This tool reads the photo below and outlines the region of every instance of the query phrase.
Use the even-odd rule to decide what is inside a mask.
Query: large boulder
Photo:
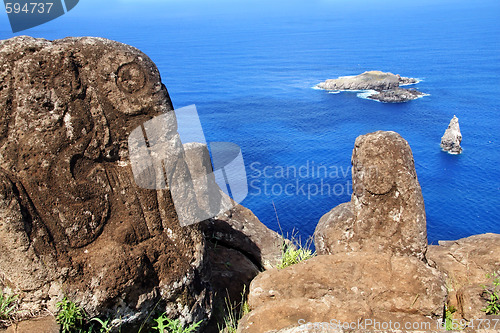
[[[350,202],[337,206],[321,218],[315,230],[315,242],[317,253],[324,254],[346,253],[359,251],[378,252],[389,252],[394,254],[415,256],[423,261],[427,247],[426,217],[424,203],[414,164],[413,156],[409,145],[400,135],[394,132],[379,131],[360,136],[356,139],[352,157],[353,194]]]
[[[256,216],[248,209],[235,203],[217,186],[213,172],[209,153],[207,145],[194,142],[183,145],[186,153],[186,161],[193,176],[196,196],[199,206],[209,211],[215,211],[214,207],[226,207],[221,213],[201,223],[201,227],[207,239],[219,245],[238,250],[245,255],[261,269],[268,269],[276,266],[281,258],[281,249],[283,238],[260,222]]]
[[[164,134],[172,146],[182,149],[169,96],[156,67],[146,55],[133,47],[100,38],[70,38],[54,41],[24,37],[18,37],[0,42],[0,173],[0,274],[3,284],[20,294],[21,307],[35,312],[47,307],[53,311],[55,302],[65,295],[83,305],[90,316],[105,311],[120,315],[125,322],[144,317],[158,301],[162,300],[166,310],[188,321],[200,319],[210,313],[208,287],[196,280],[202,269],[205,244],[203,235],[198,226],[180,227],[169,190],[144,189],[136,186],[129,161],[128,138],[130,132],[154,116],[166,114],[173,119]],[[180,178],[188,173],[186,163],[179,158],[176,171]],[[187,195],[185,200],[193,200],[193,195]]]
[[[221,284],[221,276],[231,276],[229,289],[237,293],[265,266],[264,259],[276,256],[276,247],[268,248],[279,237],[260,223],[250,211],[233,203],[221,193],[203,193],[204,184],[216,184],[209,176],[211,172],[210,158],[205,146],[197,144],[182,145],[177,130],[176,119],[168,93],[153,62],[143,53],[130,46],[100,38],[69,38],[53,41],[23,37],[0,41],[0,265],[0,288],[18,294],[22,313],[36,314],[45,310],[56,311],[55,303],[65,296],[81,305],[90,316],[99,315],[119,316],[124,323],[143,320],[154,308],[186,322],[209,318],[213,309],[213,296]],[[182,217],[201,216],[198,212],[220,205],[222,216],[209,232],[204,225],[183,223],[174,203],[172,188],[139,186],[137,182],[148,183],[151,174],[134,174],[128,150],[147,146],[143,133],[150,134],[151,129],[157,137],[148,137],[150,145],[154,139],[162,143],[160,154],[172,152],[165,161],[172,167],[168,171],[178,183],[175,187],[183,201]],[[229,240],[227,248],[214,250],[213,234]],[[226,254],[232,264],[221,270]],[[196,181],[183,183],[194,174]],[[140,134],[131,141],[132,132]],[[161,128],[145,128],[161,124]]]
[[[281,270],[272,269],[262,273],[252,281],[248,300],[252,311],[240,320],[238,332],[244,333],[260,333],[295,327],[304,330],[324,322],[329,328],[340,327],[347,323],[360,322],[365,326],[354,326],[362,333],[362,328],[377,329],[376,322],[383,323],[393,322],[392,327],[396,327],[396,321],[402,329],[406,323],[428,323],[433,329],[438,327],[437,320],[441,314],[446,294],[445,284],[440,273],[415,257],[396,256],[386,253],[353,253],[349,254],[321,255]]]
[[[194,179],[194,187],[199,206],[206,211],[214,211],[221,207],[226,207],[226,211],[199,224],[205,236],[207,247],[207,274],[213,294],[213,315],[204,330],[205,333],[218,333],[220,324],[228,314],[228,304],[238,308],[243,297],[246,297],[250,283],[260,271],[274,267],[278,264],[281,257],[281,247],[283,240],[276,232],[272,231],[262,224],[250,210],[234,202],[216,186],[209,153],[207,145],[195,142],[184,144],[187,164]]]
[[[476,235],[454,241],[440,241],[438,245],[433,245],[429,246],[427,254],[428,260],[436,266],[440,271],[444,273],[448,287],[450,292],[448,302],[458,310],[455,315],[457,320],[469,320],[481,318],[484,314],[483,310],[486,306],[486,295],[483,288],[493,288],[493,279],[486,276],[495,273],[500,274],[500,234],[490,234]]]
[[[438,330],[447,296],[447,290],[442,273],[428,264],[425,256],[427,248],[426,227],[424,204],[409,145],[399,134],[392,132],[376,132],[357,137],[352,159],[353,167],[353,193],[351,201],[338,206],[321,218],[315,233],[315,245],[319,256],[281,270],[274,269],[263,272],[252,281],[248,300],[252,311],[241,319],[238,329],[240,333],[267,332],[336,332],[343,331],[356,332],[389,331],[384,325],[390,323],[393,330],[419,328],[423,330]]]

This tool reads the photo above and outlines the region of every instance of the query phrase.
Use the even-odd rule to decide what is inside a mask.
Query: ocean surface
[[[193,104],[197,106],[207,141],[226,141],[235,143],[241,147],[249,183],[249,194],[242,204],[251,209],[269,228],[289,234],[297,232],[303,241],[312,234],[320,217],[342,202],[349,201],[352,189],[350,163],[355,137],[378,130],[391,130],[400,133],[411,145],[426,207],[429,244],[487,232],[500,233],[500,26],[499,22],[500,4],[497,0],[479,1],[301,1],[279,1],[268,3],[261,1],[110,1],[102,2],[82,0],[71,12],[53,21],[17,34],[54,39],[70,36],[100,36],[133,45],[149,55],[157,65],[176,108]],[[414,87],[430,95],[404,104],[386,104],[360,98],[349,92],[334,94],[311,88],[325,79],[362,73],[367,70],[381,70],[421,79]],[[461,155],[451,155],[440,151],[440,139],[454,114],[459,118],[463,138]],[[0,20],[0,39],[12,37],[6,14]]]

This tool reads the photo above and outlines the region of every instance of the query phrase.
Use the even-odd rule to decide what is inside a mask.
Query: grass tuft
[[[487,278],[492,280],[492,288],[488,288],[486,285],[482,285],[483,290],[483,294],[486,294],[487,298],[487,303],[486,307],[481,310],[487,314],[485,315],[500,315],[500,274],[496,272],[491,274],[487,274]]]
[[[61,329],[63,333],[68,333],[81,331],[84,324],[85,313],[84,310],[73,302],[68,300],[65,296],[62,301],[61,301],[56,304],[59,311],[56,318],[57,322],[61,325]]]
[[[6,295],[2,292],[0,290],[0,320],[8,320],[15,314],[15,310],[17,306],[17,295]]]
[[[188,333],[195,332],[201,324],[203,322],[201,321],[192,324],[188,327],[184,328],[179,319],[172,320],[166,316],[166,313],[164,313],[154,320],[157,326],[151,328],[154,330],[161,333]]]
[[[298,263],[311,258],[317,254],[311,249],[312,243],[312,238],[309,239],[304,246],[301,243],[300,238],[297,238],[295,233],[290,240],[289,240],[282,236],[283,240],[282,245],[281,256],[281,260],[277,267],[278,269],[282,269]]]
[[[218,327],[220,333],[236,333],[238,325],[239,320],[245,315],[250,312],[250,308],[247,299],[246,287],[245,285],[243,291],[241,294],[241,301],[237,304],[231,304],[229,296],[225,298],[226,308],[226,315],[223,320],[223,325]]]

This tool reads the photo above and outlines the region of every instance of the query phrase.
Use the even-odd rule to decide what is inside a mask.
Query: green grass
[[[301,243],[300,237],[297,237],[297,233],[292,232],[292,236],[291,239],[286,238],[281,227],[279,217],[277,212],[276,207],[273,200],[272,204],[275,212],[276,218],[281,234],[282,241],[281,250],[281,258],[280,262],[277,266],[278,269],[282,269],[313,257],[317,254],[311,250],[311,247],[313,240],[311,236],[303,247]]]
[[[2,292],[0,290],[0,320],[6,320],[10,319],[13,314],[15,314],[15,310],[17,306],[17,295],[6,295]]]
[[[304,246],[301,243],[300,238],[297,238],[296,235],[292,235],[291,241],[282,236],[283,240],[282,244],[281,255],[281,260],[277,267],[278,269],[282,269],[314,257],[317,254],[311,250],[312,238],[309,239]]]
[[[94,321],[101,325],[101,327],[99,331],[99,333],[108,333],[112,332],[113,327],[110,323],[110,319],[102,320],[101,319],[96,317],[91,319],[90,322]],[[94,330],[92,326],[89,330],[89,333],[94,332]]]
[[[446,307],[445,318],[445,330],[449,331],[454,330],[453,315],[457,310],[456,309],[454,306],[448,306],[450,307]]]
[[[248,304],[246,292],[246,285],[241,294],[241,301],[237,304],[231,304],[229,297],[225,297],[226,309],[226,314],[223,320],[223,325],[218,327],[220,333],[236,333],[238,325],[239,320],[245,315],[250,312],[250,308]]]
[[[486,307],[481,310],[487,314],[485,315],[500,315],[500,276],[497,272],[487,275],[487,278],[492,280],[492,288],[488,288],[488,287],[482,284],[483,292],[487,297],[487,303]]]
[[[84,310],[73,302],[68,300],[65,296],[63,300],[57,303],[57,307],[59,311],[56,318],[58,323],[61,325],[61,329],[63,333],[80,332],[83,328],[85,316]]]
[[[157,325],[151,328],[156,332],[165,333],[189,333],[194,332],[198,329],[202,322],[201,321],[194,323],[189,326],[184,328],[179,319],[173,320],[167,317],[165,313],[164,313],[154,320]]]

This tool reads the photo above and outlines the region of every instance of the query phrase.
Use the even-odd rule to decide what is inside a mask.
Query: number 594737
[[[25,3],[23,6],[19,3],[16,2],[12,3],[5,3],[5,7],[7,14],[18,14],[22,13],[27,14],[49,14],[52,7],[54,3],[35,2]]]

